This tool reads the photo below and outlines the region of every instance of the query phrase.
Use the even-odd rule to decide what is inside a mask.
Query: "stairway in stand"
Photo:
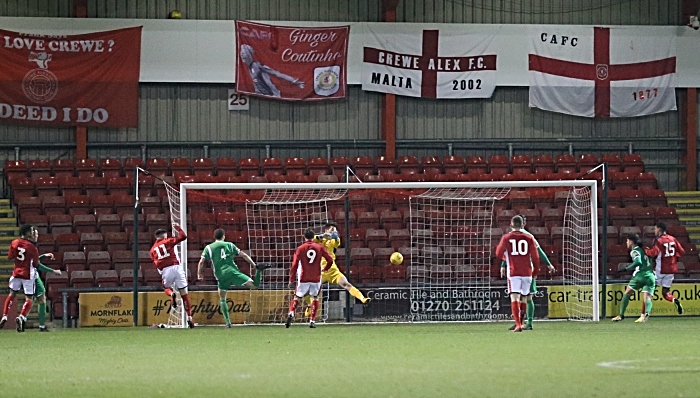
[[[678,191],[676,192],[666,192],[667,199],[669,206],[674,207],[678,215],[680,223],[685,226],[689,234],[692,243],[696,245],[700,245],[700,191]]]

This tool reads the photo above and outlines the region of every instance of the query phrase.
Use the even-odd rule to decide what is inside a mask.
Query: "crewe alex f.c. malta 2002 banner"
[[[496,69],[497,59],[496,52],[492,45],[495,35],[489,34],[467,33],[457,28],[423,29],[419,27],[393,25],[388,27],[367,24],[363,52],[362,81],[362,90],[416,97],[457,99],[464,98],[490,98],[496,86]]]
[[[676,110],[675,84],[676,68],[676,35],[673,27],[618,27],[614,28],[548,25],[530,27],[529,81],[529,106],[551,111],[587,117],[632,117]]]
[[[0,30],[0,121],[12,123],[23,123],[64,126],[138,127],[138,88],[140,73],[141,26],[124,29],[76,35],[40,35]]]
[[[283,27],[240,21],[236,21],[237,62],[236,67],[236,92],[287,100],[320,100],[342,98],[346,97],[347,79],[347,59],[349,26],[333,27]]]

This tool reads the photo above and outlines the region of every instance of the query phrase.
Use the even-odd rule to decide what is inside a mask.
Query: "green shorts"
[[[240,270],[230,268],[222,271],[217,277],[217,285],[220,290],[228,290],[231,285],[238,286],[242,286],[249,281],[253,281],[250,277],[241,272]]]
[[[39,297],[45,294],[46,291],[43,283],[41,279],[37,277],[35,281],[35,297]]]
[[[656,283],[654,275],[644,274],[640,274],[633,276],[628,285],[628,286],[634,290],[641,290],[648,293],[653,294],[655,290],[655,283]]]
[[[533,278],[532,281],[530,289],[530,294],[538,293],[537,292],[537,290],[536,279]]]

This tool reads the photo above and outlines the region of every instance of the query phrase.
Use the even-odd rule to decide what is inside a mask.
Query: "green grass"
[[[697,344],[698,318],[672,319],[653,318],[646,324],[634,324],[632,318],[620,323],[535,322],[535,331],[512,333],[505,330],[510,324],[503,323],[382,325],[322,325],[314,330],[299,324],[288,330],[281,326],[222,327],[203,327],[192,330],[175,330],[132,328],[57,330],[44,334],[29,329],[24,335],[11,331],[0,331],[4,359],[0,368],[0,396],[47,397],[227,396],[236,397],[462,397],[695,397],[700,395],[700,350]],[[614,369],[597,366],[601,361],[647,360],[631,364],[637,369]]]

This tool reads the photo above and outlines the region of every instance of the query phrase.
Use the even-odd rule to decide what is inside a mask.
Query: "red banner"
[[[137,127],[138,117],[138,87],[140,72],[141,27],[77,35],[39,35],[0,30],[0,96],[0,122],[69,126]]]
[[[303,100],[307,101],[342,98],[346,96],[347,53],[349,26],[316,28],[274,26],[241,21],[236,21],[237,60],[236,77],[236,91],[241,93],[290,100]]]

